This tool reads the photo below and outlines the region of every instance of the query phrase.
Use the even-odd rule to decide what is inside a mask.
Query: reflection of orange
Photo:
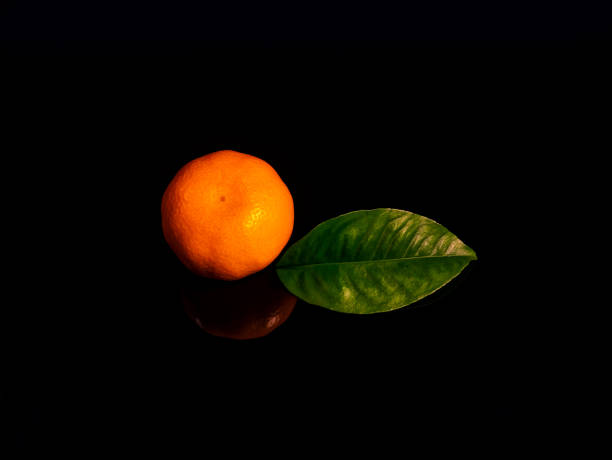
[[[263,269],[275,259],[288,241],[293,230],[294,212],[292,196],[283,181],[270,165],[257,157],[233,151],[226,150],[216,152],[194,159],[181,168],[168,186],[162,198],[162,227],[165,239],[181,261],[196,274],[206,277],[228,280],[239,279]]]
[[[298,299],[283,288],[274,271],[268,269],[232,283],[198,278],[185,278],[181,287],[181,295],[186,312],[201,328],[213,335],[236,339],[250,339],[265,336],[284,323],[292,312]]]

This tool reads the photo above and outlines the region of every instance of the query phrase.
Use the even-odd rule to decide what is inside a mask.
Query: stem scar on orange
[[[262,270],[276,258],[287,243],[292,233],[294,220],[294,206],[290,191],[275,170],[265,161],[254,156],[229,150],[223,150],[204,155],[189,162],[180,169],[168,185],[163,195],[161,209],[163,234],[170,247],[182,263],[193,272],[204,277],[227,280],[236,280]]]

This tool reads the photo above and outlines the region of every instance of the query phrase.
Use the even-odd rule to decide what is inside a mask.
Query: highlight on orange
[[[161,212],[163,236],[172,250],[183,264],[194,273],[204,277],[225,280],[237,280],[259,271],[269,265],[280,253],[287,243],[292,233],[294,221],[294,206],[290,191],[272,166],[263,160],[251,155],[229,150],[222,150],[199,157],[185,164],[177,173],[166,188],[162,198]]]

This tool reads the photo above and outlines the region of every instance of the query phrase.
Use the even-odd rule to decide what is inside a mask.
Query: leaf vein
[[[326,265],[355,264],[381,263],[388,262],[395,262],[412,260],[431,259],[437,259],[464,258],[473,259],[473,257],[469,255],[443,255],[441,256],[424,256],[408,257],[388,259],[380,259],[355,261],[328,262],[305,264],[297,264],[277,266],[278,269],[290,269],[321,266]]]

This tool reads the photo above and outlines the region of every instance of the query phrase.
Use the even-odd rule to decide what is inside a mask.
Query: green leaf
[[[430,219],[407,211],[383,208],[351,212],[323,222],[294,244],[286,251],[276,265],[278,276],[289,291],[306,302],[342,312],[363,314],[390,311],[410,304],[432,293],[446,284],[460,273],[471,260],[477,259],[475,252],[444,227]]]

